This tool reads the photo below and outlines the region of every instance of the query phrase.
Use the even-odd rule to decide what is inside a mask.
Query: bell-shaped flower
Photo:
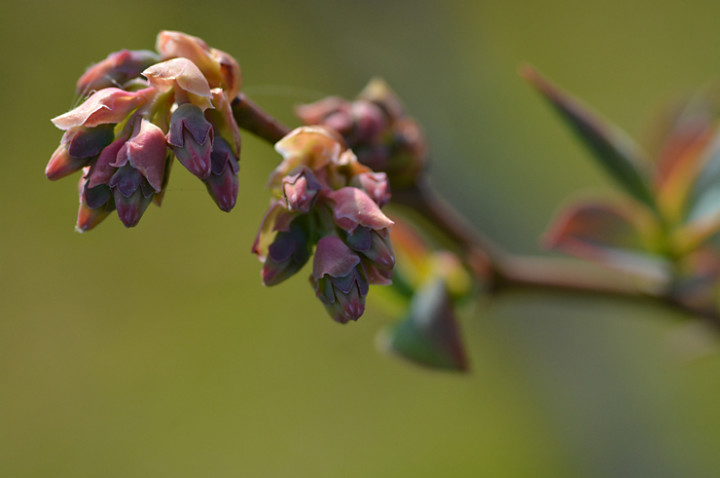
[[[221,210],[228,212],[235,206],[239,187],[238,179],[239,163],[232,149],[225,139],[221,137],[217,137],[214,141],[211,156],[211,174],[204,180],[210,195]]]
[[[326,236],[318,242],[315,254],[311,279],[317,295],[333,319],[341,323],[346,323],[351,320],[356,320],[364,313],[365,299],[369,289],[367,281],[362,271],[360,258],[339,238],[335,236]]]
[[[213,148],[214,134],[212,125],[206,120],[200,107],[187,103],[180,106],[173,112],[170,123],[170,128],[167,138],[167,142],[177,158],[192,174],[204,180],[211,175],[211,156]]]
[[[227,91],[229,98],[233,99],[239,94],[241,79],[240,67],[234,58],[225,52],[209,47],[202,39],[176,31],[163,31],[158,34],[156,45],[157,50],[166,58],[180,57],[189,59],[200,69],[212,88],[221,87]]]
[[[118,88],[105,88],[96,92],[76,108],[51,120],[55,126],[62,130],[67,130],[83,126],[90,128],[104,124],[112,124],[121,122],[134,110],[147,102],[155,96],[158,91],[154,88],[147,88],[136,91],[125,91]]]
[[[307,167],[303,167],[298,173],[283,178],[282,185],[282,193],[288,210],[300,213],[305,213],[309,212],[316,200],[319,192],[323,189],[323,186],[318,180],[312,172]]]
[[[159,128],[145,119],[137,119],[133,127],[132,136],[117,148],[117,154],[114,161],[107,165],[117,169],[107,183],[112,190],[119,217],[126,227],[132,227],[136,225],[155,194],[162,190],[166,166],[167,154],[165,136]],[[113,153],[118,144],[113,143],[107,149],[113,147],[108,153],[108,157]]]
[[[151,86],[163,92],[174,90],[175,99],[178,104],[189,103],[195,104],[203,110],[213,107],[212,102],[212,96],[208,82],[204,75],[194,63],[186,58],[175,58],[154,65],[146,69],[142,73],[148,80]]]
[[[139,77],[142,71],[160,60],[155,52],[144,50],[122,50],[110,54],[107,58],[89,67],[77,82],[76,91],[78,95],[84,96],[94,91],[111,87],[121,87],[128,81]]]
[[[355,231],[358,226],[363,226],[375,230],[385,230],[390,228],[394,223],[381,211],[376,202],[371,199],[365,192],[357,188],[351,187],[347,187],[328,193],[327,197],[335,203],[333,210],[334,220],[339,227],[351,234]]]

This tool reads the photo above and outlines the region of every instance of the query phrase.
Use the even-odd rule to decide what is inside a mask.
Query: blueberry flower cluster
[[[76,229],[81,232],[94,227],[115,210],[126,227],[135,227],[151,201],[159,205],[166,190],[171,163],[175,157],[188,170],[204,182],[210,195],[222,211],[229,211],[235,206],[238,189],[238,173],[240,149],[240,132],[232,116],[231,102],[239,93],[241,77],[239,64],[228,54],[207,46],[201,39],[178,32],[164,31],[157,36],[156,52],[123,50],[90,67],[77,81],[77,94],[84,100],[78,107],[51,120],[65,134],[46,168],[46,176],[53,181],[82,169],[79,187],[80,201]]]
[[[418,177],[424,170],[427,159],[427,144],[423,133],[417,122],[406,114],[404,107],[395,93],[381,79],[373,79],[354,101],[348,101],[339,97],[331,96],[314,103],[300,106],[296,109],[296,114],[307,125],[321,125],[337,131],[344,139],[348,147],[354,151],[359,161],[376,171],[385,172],[394,188],[402,188],[414,184]]]
[[[365,299],[370,284],[390,285],[395,260],[389,234],[393,222],[379,209],[391,199],[386,173],[376,173],[360,163],[353,152],[333,130],[316,126],[297,128],[274,146],[284,159],[270,176],[269,185],[274,198],[264,218],[252,250],[263,261],[262,280],[265,285],[276,285],[298,272],[309,260],[314,246],[313,270],[310,281],[317,295],[333,319],[341,323],[359,319],[364,311]]]

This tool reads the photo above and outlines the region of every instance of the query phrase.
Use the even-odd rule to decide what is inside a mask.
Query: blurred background
[[[27,1],[0,3],[0,53],[5,62],[0,79],[0,136],[3,146],[0,195],[0,477],[433,477],[437,476],[550,477],[706,477],[720,474],[720,354],[720,346],[676,313],[647,304],[521,292],[481,304],[461,320],[473,368],[469,375],[431,372],[379,353],[374,346],[376,332],[396,318],[371,305],[360,322],[343,327],[331,321],[301,275],[273,289],[263,289],[250,246],[268,200],[263,184],[278,158],[264,143],[244,134],[239,204],[229,216],[217,210],[198,180],[177,166],[162,209],[150,207],[137,229],[125,230],[115,216],[85,236],[73,232],[77,204],[76,177],[50,183],[42,172],[61,135],[48,120],[72,107],[75,80],[87,66],[115,50],[152,48],[159,29],[177,29],[196,35],[239,59],[244,72],[244,91],[283,121],[294,125],[292,106],[331,94],[353,97],[372,76],[384,76],[428,132],[433,157],[432,176],[437,188],[489,235],[515,253],[540,253],[537,241],[556,209],[569,195],[612,193],[609,183],[546,105],[515,73],[526,60],[638,138],[647,138],[650,121],[666,102],[718,78],[720,59],[717,37],[718,2],[507,0],[502,2],[357,0],[330,1],[128,1],[120,3]]]

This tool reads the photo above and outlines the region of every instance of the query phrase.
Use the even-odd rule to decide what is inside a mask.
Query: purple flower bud
[[[299,172],[293,175],[283,178],[282,185],[282,191],[288,209],[295,212],[306,213],[310,211],[317,197],[318,193],[323,187],[312,172],[308,168],[304,167]]]
[[[376,230],[381,230],[390,228],[394,223],[383,213],[375,202],[363,191],[357,188],[351,187],[346,187],[327,194],[327,197],[335,203],[333,212],[336,224],[347,232],[352,234],[358,226],[364,226]]]
[[[59,129],[66,130],[83,126],[90,128],[104,124],[112,124],[121,122],[134,110],[148,101],[157,94],[156,88],[148,88],[132,92],[114,88],[105,88],[96,92],[76,108],[51,120]]]
[[[110,191],[107,186],[100,186],[97,188],[88,190],[87,185],[89,172],[86,167],[86,172],[80,180],[78,185],[79,193],[79,206],[76,225],[75,227],[76,231],[81,233],[91,229],[98,225],[103,220],[115,209],[114,202],[111,197]],[[104,202],[100,197],[104,192],[107,196]]]
[[[52,180],[56,180],[68,175],[84,167],[98,155],[102,149],[111,143],[113,139],[113,129],[111,125],[103,125],[95,128],[88,128],[80,127],[69,130],[64,135],[60,145],[53,154],[46,168],[45,175]]]
[[[197,66],[191,61],[185,58],[176,58],[152,65],[142,72],[152,86],[163,92],[174,89],[177,103],[193,103],[202,109],[213,108],[210,87],[206,78]]]
[[[167,157],[167,152],[165,136],[160,128],[145,119],[138,119],[134,124],[132,137],[119,148],[115,162],[111,166],[120,168],[128,163],[143,176],[156,192],[160,192],[162,188]]]
[[[380,207],[382,207],[390,201],[391,197],[386,173],[381,173],[367,172],[355,176],[351,181],[351,185],[362,190]]]
[[[77,129],[66,131],[62,142],[67,144],[69,155],[75,158],[91,158],[97,156],[107,146],[112,143],[114,136],[113,125],[107,124],[91,128],[81,127]]]
[[[211,156],[211,173],[205,181],[208,192],[221,210],[228,212],[233,208],[236,202],[239,186],[238,180],[239,164],[229,144],[221,137],[217,137],[214,142],[213,149]]]
[[[362,272],[360,264],[360,258],[336,236],[326,236],[318,242],[315,254],[311,280],[314,285],[317,297],[322,301],[332,318],[341,323],[346,323],[351,320],[357,320],[364,311],[365,298],[368,292],[368,283]]]
[[[371,261],[377,269],[392,271],[395,264],[395,259],[392,245],[389,233],[387,229],[375,230],[362,226],[358,226],[353,233],[347,236],[346,242],[349,247]]]
[[[153,64],[160,60],[158,56],[155,52],[143,50],[131,51],[127,50],[123,50],[111,54],[105,59],[91,66],[80,78],[77,83],[77,94],[83,96],[90,92],[110,87],[120,87],[131,79],[139,77],[142,71]]]
[[[187,103],[178,107],[172,115],[167,141],[179,161],[194,175],[204,180],[211,175],[211,156],[213,148],[214,134],[212,126],[205,118],[201,109],[195,105]]]
[[[270,286],[278,284],[298,272],[308,261],[311,253],[311,245],[309,241],[309,228],[307,216],[298,216],[290,224],[288,230],[278,232],[274,240],[269,246],[262,272],[263,285]]]
[[[128,197],[124,196],[117,188],[114,193],[115,205],[117,209],[118,215],[125,227],[132,227],[136,226],[147,208],[152,201],[152,193],[146,196],[146,188],[139,188]]]

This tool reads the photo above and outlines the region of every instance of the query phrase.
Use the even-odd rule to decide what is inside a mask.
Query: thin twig
[[[290,132],[291,130],[266,112],[253,102],[241,92],[231,103],[234,118],[240,128],[244,129],[267,141],[271,144],[276,143]]]

